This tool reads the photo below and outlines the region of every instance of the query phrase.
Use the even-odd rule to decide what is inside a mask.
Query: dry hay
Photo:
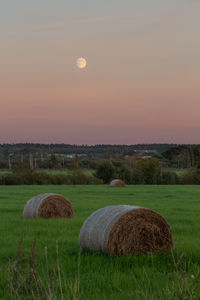
[[[136,255],[140,254],[168,252],[173,250],[173,244],[172,233],[170,227],[164,218],[154,211],[144,208],[135,206],[123,205],[116,206],[108,206],[98,210],[88,217],[88,219],[84,222],[79,235],[79,245],[83,248],[94,250],[100,250],[104,252],[108,252],[115,255],[126,255],[131,254]]]
[[[44,194],[41,194],[34,197],[29,200],[26,204],[24,208],[23,214],[24,218],[72,218],[74,215],[73,209],[71,204],[64,196],[56,194],[48,193]]]
[[[111,181],[110,186],[113,187],[125,187],[125,184],[123,180],[119,179],[115,179]]]

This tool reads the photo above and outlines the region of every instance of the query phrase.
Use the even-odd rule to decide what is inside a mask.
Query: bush
[[[7,177],[8,182],[10,180],[14,182],[16,182],[16,184],[21,184],[30,185],[35,183],[35,172],[34,170],[30,168],[28,164],[23,162],[17,162],[13,168],[12,169],[12,173],[14,174],[9,174]]]
[[[79,170],[76,170],[72,171],[70,175],[69,176],[69,180],[70,184],[76,185],[81,184],[79,185],[86,184],[90,184],[91,182],[90,177],[85,174],[84,173],[84,172],[78,169]]]
[[[0,178],[0,185],[28,185],[35,184],[40,185],[51,184],[55,185],[74,184],[100,184],[104,183],[101,180],[94,177],[90,177],[85,174],[80,170],[76,170],[78,171],[73,171],[70,175],[58,174],[49,174],[46,172],[33,172],[31,176],[28,176],[23,173],[21,174],[11,174],[1,175]]]
[[[34,184],[42,185],[43,184],[49,184],[50,182],[50,175],[46,172],[35,172],[34,175]]]
[[[162,184],[171,185],[178,184],[179,182],[179,178],[177,174],[175,173],[177,172],[171,171],[163,171],[162,176],[161,182]]]
[[[160,184],[161,182],[162,166],[159,160],[154,158],[146,158],[139,160],[137,163],[137,169],[141,172],[143,180],[145,184]]]
[[[133,170],[131,176],[131,184],[137,184],[135,185],[140,184],[144,184],[144,178],[142,172],[136,168],[134,169]]]
[[[60,174],[52,174],[48,176],[48,184],[60,185],[69,184],[70,184],[70,180],[68,175]]]
[[[182,184],[198,184],[196,185],[200,184],[200,169],[196,168],[198,169],[191,169],[188,171],[184,172],[180,179]]]
[[[104,161],[100,163],[97,167],[97,169],[95,175],[98,178],[102,180],[103,180],[104,183],[109,183],[114,177],[115,173],[115,169],[113,165],[110,161],[106,160],[104,160]]]
[[[0,159],[0,169],[8,169],[9,168],[8,161]]]
[[[115,177],[120,179],[124,181],[126,184],[130,184],[131,183],[132,175],[130,170],[124,165],[120,168],[117,168],[116,171]]]
[[[93,176],[94,177],[91,177],[90,181],[91,179],[91,184],[97,185],[102,184],[104,183],[102,179],[97,178],[97,177]]]
[[[20,184],[16,182],[18,182],[17,179],[16,175],[10,174],[5,174],[7,175],[2,175],[1,178],[0,182],[2,186],[3,185],[11,185]]]

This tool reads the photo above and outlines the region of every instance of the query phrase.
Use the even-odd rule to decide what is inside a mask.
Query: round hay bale
[[[154,211],[142,207],[126,205],[120,205],[116,206],[107,206],[96,211],[87,218],[80,231],[79,238],[79,245],[83,248],[94,250],[100,250],[104,252],[108,252],[115,255],[121,255],[136,254],[134,255],[149,253],[159,253],[173,250],[173,244],[172,233],[170,227],[164,218]]]
[[[46,194],[41,194],[34,197],[29,200],[26,204],[24,208],[23,213],[24,218],[72,218],[74,215],[73,209],[71,204],[64,196],[56,194],[50,193],[44,193]]]
[[[115,179],[111,181],[110,186],[113,187],[125,187],[125,184],[123,180],[119,179]]]

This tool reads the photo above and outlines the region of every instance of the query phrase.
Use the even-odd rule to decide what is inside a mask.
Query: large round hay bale
[[[115,179],[111,181],[110,184],[111,187],[124,187],[125,185],[124,181],[120,179]]]
[[[29,200],[26,204],[24,208],[23,213],[24,218],[72,218],[74,214],[73,209],[71,204],[64,196],[56,194],[50,193],[44,193],[46,194],[41,194],[34,197]]]
[[[82,227],[79,236],[79,245],[83,248],[94,250],[99,250],[113,254],[120,255],[154,253],[159,253],[173,250],[173,244],[172,233],[170,227],[164,218],[154,211],[142,207],[126,205],[119,205],[117,206],[107,206],[96,211],[87,218]]]

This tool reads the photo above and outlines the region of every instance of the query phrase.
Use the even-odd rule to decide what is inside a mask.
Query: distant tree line
[[[161,163],[167,167],[180,169],[184,169],[191,168],[197,166],[200,160],[200,147],[199,145],[195,146],[189,146],[183,145],[181,146],[173,147],[162,153],[154,156],[163,162]]]
[[[188,168],[196,166],[200,158],[200,145],[179,145],[179,146],[171,144],[131,145],[101,145],[89,146],[85,145],[77,146],[79,145],[51,144],[48,145],[44,144],[0,144],[0,169],[10,169],[19,161],[28,163],[31,169],[36,169],[73,168],[73,164],[77,164],[81,168],[96,168],[96,163],[98,159],[125,160],[130,163],[134,161],[135,157],[152,156],[160,160],[165,167],[176,168]],[[68,157],[72,155],[72,159]]]
[[[126,145],[105,145],[103,144],[90,146],[88,145],[81,145],[59,144],[43,144],[19,143],[17,144],[0,144],[0,159],[8,160],[9,157],[18,160],[22,159],[29,157],[30,152],[37,158],[44,158],[52,153],[69,155],[70,154],[84,154],[90,157],[101,157],[104,153],[109,153],[113,154],[117,156],[122,156],[131,151],[140,151],[138,150],[147,151],[155,151],[161,153],[177,145],[171,144],[148,144]]]
[[[136,161],[134,167],[120,163],[114,164],[111,160],[103,160],[99,161],[95,171],[92,174],[88,175],[82,170],[76,167],[66,174],[56,174],[45,171],[40,171],[33,169],[31,169],[29,164],[23,162],[19,162],[12,168],[12,172],[10,173],[0,175],[0,185],[12,185],[35,184],[104,184],[108,184],[111,180],[116,178],[121,179],[127,184],[196,184],[200,184],[200,162],[196,167],[189,169],[178,176],[177,172],[170,170],[165,170],[162,165],[161,161],[155,158],[144,158]],[[54,158],[51,158],[53,161],[55,164]]]
[[[137,161],[135,167],[131,169],[124,165],[119,166],[121,167],[114,167],[111,161],[106,160],[100,163],[98,166],[95,174],[97,178],[101,179],[105,183],[109,183],[112,179],[116,178],[121,179],[127,184],[179,184],[180,182],[178,175],[173,171],[167,171],[163,170],[162,164],[158,159],[152,158],[145,158]]]
[[[15,144],[17,145],[0,145],[0,169],[9,169],[11,172],[0,175],[0,184],[80,184],[109,183],[110,179],[118,178],[123,180],[128,184],[199,184],[200,156],[200,145],[171,145],[172,147],[161,153],[157,153],[151,156],[145,156],[133,147],[154,150],[158,145],[158,149],[167,147],[166,144],[140,145],[134,145],[130,146],[122,145],[100,145],[92,146],[82,145],[83,146],[70,145]],[[90,156],[80,153],[81,149],[87,153],[86,149],[95,149],[99,155]],[[57,153],[52,150],[63,151],[66,149],[73,151],[77,150],[80,154],[74,154],[69,156],[65,153]],[[68,170],[68,174],[51,174],[43,170],[62,170]],[[93,170],[93,176],[87,176],[84,170]],[[172,169],[186,170],[180,174]],[[16,151],[11,153],[11,149]],[[100,154],[100,149],[102,150],[101,155]]]

